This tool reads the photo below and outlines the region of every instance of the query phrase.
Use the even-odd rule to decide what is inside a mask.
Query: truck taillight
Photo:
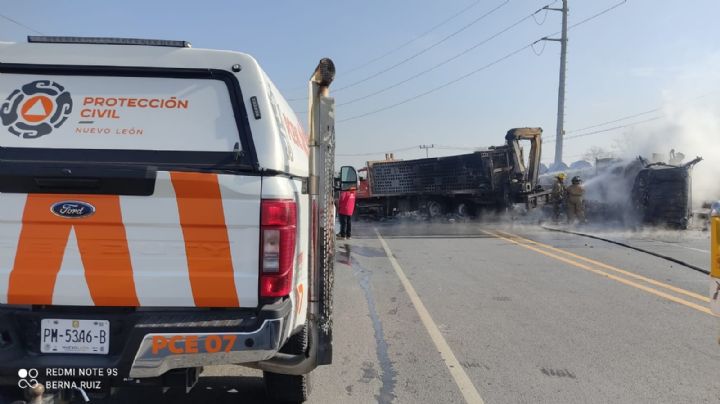
[[[289,295],[292,288],[293,262],[295,254],[296,238],[297,210],[295,200],[280,200],[268,199],[261,202],[261,217],[260,286],[260,297],[280,297]]]

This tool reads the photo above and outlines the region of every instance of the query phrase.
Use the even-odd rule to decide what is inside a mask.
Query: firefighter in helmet
[[[582,180],[579,176],[576,176],[571,179],[572,184],[567,189],[567,214],[568,222],[572,224],[576,219],[581,223],[586,223],[584,208],[584,196],[585,190],[581,184]]]
[[[565,173],[560,173],[556,175],[556,181],[553,186],[551,195],[551,199],[553,206],[553,220],[557,223],[559,220],[562,209],[562,206],[565,200],[566,196],[566,188],[564,182],[566,175]]]

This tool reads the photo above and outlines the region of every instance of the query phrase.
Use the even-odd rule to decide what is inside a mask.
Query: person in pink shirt
[[[345,238],[350,239],[351,237],[351,219],[355,208],[356,192],[356,188],[353,186],[347,190],[341,192],[338,205],[338,210],[340,221],[341,230],[337,237],[341,239]]]

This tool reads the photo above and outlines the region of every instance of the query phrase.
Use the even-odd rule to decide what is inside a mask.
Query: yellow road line
[[[494,233],[489,231],[481,230],[485,233],[512,243],[522,247],[547,256],[568,264],[597,274],[644,291],[654,295],[694,309],[707,314],[711,314],[710,309],[706,307],[680,298],[658,290],[645,286],[622,277],[593,268],[581,263],[523,243],[504,236],[499,233]]]
[[[581,260],[603,268],[620,273],[626,276],[652,284],[672,291],[681,294],[709,303],[711,301],[708,297],[649,278],[626,270],[621,269],[605,263],[601,262],[560,249],[549,245],[525,238],[515,234],[500,230],[494,230],[497,232],[505,235],[511,237],[549,249]]]
[[[384,250],[404,288],[416,310],[422,322],[430,336],[442,359],[467,403],[474,404],[483,404],[484,402],[479,393],[470,379],[457,359],[424,305],[385,241],[377,229],[374,230]]]

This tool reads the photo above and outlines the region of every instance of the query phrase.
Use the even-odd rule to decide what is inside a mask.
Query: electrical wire
[[[653,113],[660,112],[663,107],[658,107],[652,109],[615,119],[572,130],[564,132],[567,134],[581,132],[591,129],[602,127],[607,125],[624,121],[630,119],[636,118]],[[654,121],[665,118],[665,113],[642,121],[639,121],[625,125],[616,126],[611,128],[607,128],[577,135],[567,136],[564,137],[565,140],[607,132],[623,128]],[[720,91],[715,90],[686,100],[683,102],[693,102],[719,93]],[[551,143],[556,141],[556,139],[549,139],[543,143]]]
[[[488,11],[462,27],[430,45],[392,65],[382,70],[380,70],[370,75],[344,86],[336,88],[333,91],[337,93],[356,86],[386,73],[418,57],[443,43],[481,21],[508,4],[510,0],[504,0],[502,3]],[[302,97],[288,99],[288,101],[296,101],[306,99],[303,97]]]
[[[586,130],[600,127],[634,118],[653,113],[661,111],[663,107],[657,107],[652,109],[615,119],[595,124],[581,128],[571,130],[565,132],[566,134],[571,133],[581,132]],[[716,94],[720,93],[720,91],[716,90],[685,100],[681,103],[693,102]]]
[[[520,53],[526,49],[531,48],[539,42],[545,40],[547,36],[544,37],[515,50],[489,63],[447,82],[423,92],[397,102],[385,106],[380,108],[339,120],[336,122],[345,122],[362,118],[382,112],[413,101],[440,90],[472,76]],[[575,27],[588,22],[614,9],[627,2],[627,0],[622,1],[573,25]]]
[[[348,74],[363,68],[388,56],[426,36],[442,26],[468,11],[484,1],[481,0],[477,0],[446,19],[430,28],[419,35],[376,57],[344,72],[344,74]]]
[[[359,153],[345,154],[336,154],[336,156],[347,157],[369,156],[374,155],[381,155],[387,153],[395,153],[414,150],[418,150],[418,146],[407,147],[398,149],[382,151],[370,152]],[[443,145],[433,144],[432,148],[442,150],[464,150],[477,151],[483,149],[483,147],[457,146]]]
[[[369,98],[381,94],[433,71],[465,55],[483,45],[507,32],[531,18],[536,14],[542,11],[545,8],[540,8],[534,12],[518,20],[501,30],[466,49],[443,61],[431,67],[413,75],[405,79],[363,96],[348,100],[348,101],[338,104],[338,106],[342,106],[352,104]]]
[[[344,157],[357,157],[364,156],[381,155],[387,153],[394,153],[413,150],[417,150],[419,146],[412,146],[414,147],[409,147],[391,150],[382,151],[374,152],[356,153],[344,154],[339,153],[335,156]]]
[[[0,18],[2,18],[19,26],[24,28],[37,34],[44,35],[46,35],[45,34],[29,26],[18,21],[3,14],[0,14]]]
[[[568,31],[580,25],[584,24],[605,14],[617,8],[626,3],[629,0],[623,0],[611,6],[576,23],[572,24],[568,26]],[[561,31],[558,31],[545,37],[544,39],[556,35],[561,34]]]
[[[542,49],[541,47],[539,51],[536,50],[535,45],[537,43],[533,43],[531,46],[532,49],[534,54],[537,56],[539,56],[543,54],[547,43],[547,41],[541,41],[542,43]]]
[[[545,10],[545,12],[543,16],[542,21],[538,21],[537,17],[533,14],[533,18],[535,22],[538,26],[542,25],[546,22],[549,11],[549,7],[556,3],[557,3],[558,0],[557,0],[552,3],[542,8],[541,10]]]
[[[582,137],[603,133],[634,126],[659,120],[667,118],[663,115],[661,115],[644,120],[630,123],[609,128],[589,132],[576,135],[569,136],[565,136],[562,140],[569,140]],[[552,143],[556,141],[556,139],[548,139],[542,143]]]
[[[620,118],[613,120],[604,122],[581,128],[568,131],[565,132],[566,134],[571,133],[581,132],[590,129],[592,129],[623,121],[652,113],[657,112],[661,110],[661,108],[656,108],[649,110]]]
[[[576,23],[572,24],[568,26],[568,30],[572,29],[578,26],[588,22],[601,16],[617,8],[626,3],[629,0],[622,0],[612,6],[586,18]]]
[[[435,144],[435,148],[443,150],[469,150],[474,151],[479,150],[484,148],[480,146],[476,147],[466,146],[453,146],[439,145]]]
[[[476,0],[476,1],[467,6],[439,23],[411,39],[387,51],[382,54],[360,64],[352,68],[343,71],[343,74],[349,74],[354,72],[378,61],[400,50],[424,37],[461,15],[483,2],[483,0]],[[291,89],[288,91],[293,91],[305,89],[307,86],[299,86]],[[307,98],[294,98],[287,101],[295,101],[304,100]]]
[[[405,104],[445,88],[487,69],[525,50],[532,45],[528,44],[509,53],[504,56],[454,79],[432,88],[426,91],[392,104],[364,113],[352,116],[344,119],[338,120],[338,122],[345,122],[358,119],[394,108],[401,105]]]

